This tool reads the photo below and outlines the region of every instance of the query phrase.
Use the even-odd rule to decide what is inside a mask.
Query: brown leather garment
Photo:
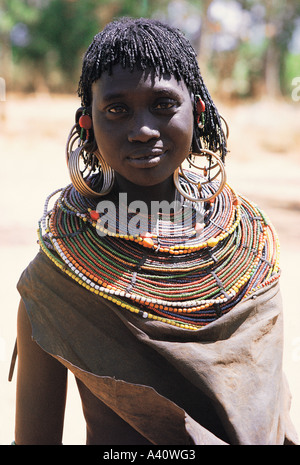
[[[41,251],[23,273],[18,284],[18,289],[25,303],[33,329],[33,337],[42,348],[58,359],[101,400],[147,439],[150,443],[162,445],[201,444],[246,444],[251,445],[298,444],[297,436],[289,417],[290,395],[282,370],[282,305],[278,283],[262,289],[249,298],[236,305],[230,312],[205,327],[195,331],[180,328],[156,321],[143,319],[84,289],[58,269]]]

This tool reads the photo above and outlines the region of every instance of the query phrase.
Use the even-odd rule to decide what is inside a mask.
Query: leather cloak
[[[58,359],[86,385],[88,389],[153,444],[164,445],[203,444],[212,445],[218,444],[245,445],[297,444],[297,436],[289,418],[290,396],[282,369],[283,334],[282,327],[282,304],[278,282],[263,288],[250,297],[237,304],[230,312],[204,327],[197,330],[188,330],[152,320],[145,320],[86,290],[58,269],[43,253],[39,253],[23,273],[18,284],[18,289],[23,299],[31,322],[33,339],[46,351]]]

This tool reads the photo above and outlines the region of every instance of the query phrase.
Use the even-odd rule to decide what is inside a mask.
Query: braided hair
[[[203,81],[198,64],[195,51],[190,43],[180,31],[156,20],[143,18],[135,19],[125,17],[111,22],[100,32],[95,36],[84,57],[81,75],[78,88],[78,94],[84,107],[90,106],[92,101],[92,83],[99,79],[103,72],[113,73],[113,66],[118,63],[124,68],[129,68],[130,70],[151,68],[155,70],[157,75],[169,74],[174,76],[178,81],[183,80],[192,95],[199,95],[205,104],[205,123],[203,128],[199,128],[197,123],[196,102],[194,109],[194,127],[193,150],[197,152],[199,148],[206,148],[219,153],[223,161],[226,154],[226,138],[223,131],[219,113]]]

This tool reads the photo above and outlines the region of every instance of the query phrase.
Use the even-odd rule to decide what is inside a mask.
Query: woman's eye
[[[170,100],[166,101],[159,102],[155,105],[155,109],[162,110],[168,110],[174,108],[176,106],[176,102],[172,100]]]
[[[109,107],[107,111],[110,113],[115,114],[121,114],[126,112],[126,108],[123,106],[119,105],[116,105]]]

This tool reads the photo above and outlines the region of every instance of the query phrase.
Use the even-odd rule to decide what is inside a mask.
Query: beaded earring
[[[87,113],[85,109],[78,109],[82,113],[77,122],[76,121],[69,134],[66,146],[66,159],[72,184],[79,193],[88,198],[101,197],[109,193],[113,186],[114,180],[114,172],[105,161],[94,144],[95,151],[90,148],[94,146],[91,140],[92,124],[92,119]],[[99,169],[100,179],[90,176],[97,168]],[[90,187],[92,182],[96,188],[101,183],[101,191],[96,191]],[[83,169],[80,168],[80,163],[83,163]],[[74,150],[76,142],[79,144]]]
[[[197,118],[197,122],[199,129],[202,129],[204,127],[205,121],[205,104],[203,100],[201,99],[200,95],[195,95],[196,107]]]

